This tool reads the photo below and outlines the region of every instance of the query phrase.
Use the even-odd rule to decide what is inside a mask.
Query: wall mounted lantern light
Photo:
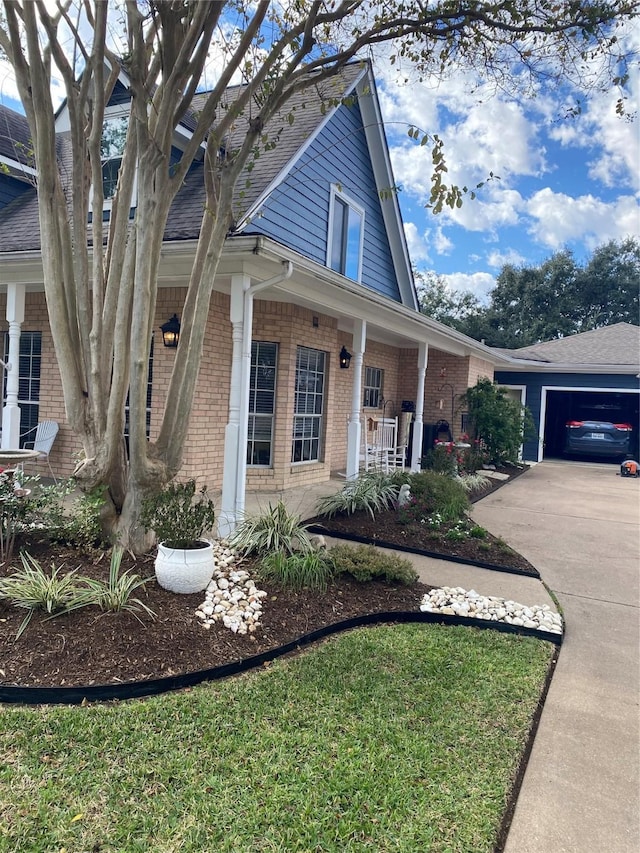
[[[168,348],[177,348],[180,334],[180,322],[175,312],[174,315],[166,322],[160,326],[162,333],[164,346]]]
[[[339,358],[340,368],[343,369],[349,369],[350,363],[352,356],[347,350],[345,346],[343,345],[340,352]]]

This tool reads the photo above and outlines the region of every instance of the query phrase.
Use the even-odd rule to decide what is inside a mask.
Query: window
[[[248,420],[247,464],[255,466],[272,466],[275,401],[276,372],[278,345],[274,343],[252,341]]]
[[[111,202],[115,194],[128,128],[129,114],[119,114],[105,117],[101,142],[101,153],[104,201]]]
[[[363,407],[367,408],[380,408],[383,396],[383,382],[384,372],[382,369],[373,367],[365,367],[364,384],[364,392]]]
[[[331,195],[328,257],[327,262],[330,268],[354,280],[359,281],[361,276],[361,267],[364,224],[364,211],[345,197],[334,188]]]
[[[295,394],[292,449],[292,462],[320,461],[321,440],[323,425],[324,392],[325,378],[325,364],[326,356],[324,352],[305,347],[299,346],[297,350],[295,382]]]
[[[18,401],[20,408],[20,446],[22,447],[25,441],[33,441],[39,417],[39,404],[42,337],[42,332],[27,332],[23,331],[20,336],[19,347],[19,380]],[[8,363],[9,351],[9,335],[5,332],[4,341],[4,362]],[[6,403],[6,372],[5,370],[4,392],[3,396]]]

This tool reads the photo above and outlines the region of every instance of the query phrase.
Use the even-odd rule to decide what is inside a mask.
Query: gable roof
[[[507,352],[514,359],[549,364],[578,365],[589,365],[634,366],[640,364],[640,327],[626,323],[619,323],[614,325],[596,329],[559,339],[540,343]]]
[[[308,147],[341,107],[332,101],[353,95],[357,96],[363,118],[364,129],[378,192],[391,189],[394,183],[372,72],[369,63],[355,62],[342,67],[334,76],[297,93],[274,115],[265,128],[265,137],[278,143],[266,150],[241,174],[234,191],[233,206],[235,221],[230,236],[239,235],[273,193],[292,172]],[[205,202],[203,162],[195,161],[172,205],[164,235],[165,241],[198,239]],[[40,242],[36,190],[32,189],[13,201],[0,212],[0,244],[6,252],[40,249]],[[403,304],[417,309],[417,301],[398,201],[394,193],[382,206],[384,222]],[[253,113],[259,111],[259,104],[254,101],[236,121],[224,145],[229,149],[240,146]],[[5,120],[14,130],[13,136],[22,140],[30,138],[25,117],[4,107]],[[233,104],[242,87],[234,86],[227,89],[222,107]],[[208,93],[199,93],[193,98],[192,111],[196,114],[206,99]],[[65,133],[60,133],[58,145],[60,160],[65,161]],[[187,131],[191,113],[184,118]],[[118,92],[118,100],[122,101],[122,92]]]
[[[0,162],[6,166],[14,177],[25,177],[25,173],[31,175],[35,174],[32,157],[29,153],[30,147],[30,130],[26,117],[1,104],[0,105]]]

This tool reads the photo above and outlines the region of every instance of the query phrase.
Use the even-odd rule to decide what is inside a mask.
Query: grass
[[[492,850],[553,649],[541,640],[466,628],[431,625],[404,625],[361,629],[330,640],[303,655],[274,663],[260,672],[144,701],[83,707],[3,708],[0,720],[0,851],[38,853],[42,851],[163,851],[239,853],[322,853],[452,851],[481,853]]]

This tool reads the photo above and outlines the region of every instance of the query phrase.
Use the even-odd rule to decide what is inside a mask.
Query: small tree
[[[495,384],[488,379],[482,377],[474,387],[468,389],[461,399],[462,404],[468,412],[470,434],[476,439],[480,439],[486,447],[489,462],[495,464],[517,461],[522,442],[533,433],[534,427],[533,420],[528,409],[516,401],[508,397],[505,389]]]

